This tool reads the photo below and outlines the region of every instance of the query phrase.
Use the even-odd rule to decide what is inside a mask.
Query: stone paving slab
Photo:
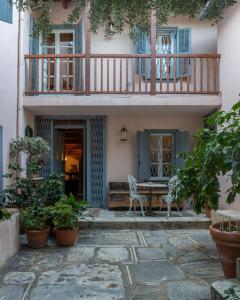
[[[159,262],[142,263],[136,264],[131,266],[131,270],[137,282],[143,282],[147,283],[156,284],[169,280],[180,279],[184,278],[184,273],[172,263],[167,261],[161,261]]]
[[[210,299],[210,286],[212,282],[223,279],[222,271],[218,260],[215,246],[211,240],[208,230],[183,229],[181,230],[80,230],[77,244],[72,247],[57,247],[53,238],[45,249],[36,250],[27,248],[25,244],[25,238],[22,238],[23,243],[20,250],[0,271],[0,300],[89,300],[121,299],[128,300],[205,300]]]

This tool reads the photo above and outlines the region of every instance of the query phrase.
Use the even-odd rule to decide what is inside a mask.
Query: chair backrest
[[[168,186],[169,190],[168,194],[171,195],[171,193],[178,180],[178,179],[177,175],[175,175],[169,179]]]
[[[137,182],[135,178],[131,175],[128,175],[128,180],[130,192],[130,197],[132,197],[136,195],[137,193]]]

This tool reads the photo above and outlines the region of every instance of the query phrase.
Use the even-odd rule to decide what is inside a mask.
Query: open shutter
[[[81,21],[76,25],[75,32],[75,53],[77,54],[81,54],[83,51],[82,34],[83,29],[82,26],[82,21]],[[77,91],[81,91],[83,88],[82,83],[83,85],[83,82],[79,82],[80,75],[80,71],[82,73],[81,76],[82,74],[81,78],[83,78],[83,69],[80,69],[80,59],[75,59],[76,68],[75,66],[76,74],[76,83],[75,81],[76,89]],[[81,64],[81,68],[83,65],[84,64]]]
[[[29,37],[29,53],[32,54],[39,54],[39,40],[38,36],[35,36],[34,33],[35,21],[33,17],[34,16],[30,16],[30,20]],[[32,90],[35,91],[37,90],[37,85],[39,84],[36,80],[38,77],[36,73],[37,72],[36,65],[36,59],[33,59],[32,62]]]
[[[137,55],[138,54],[149,54],[150,52],[150,38],[148,33],[143,33],[139,32],[137,38],[135,46]],[[145,78],[146,73],[145,71],[146,65],[147,67],[148,70],[147,75],[149,79],[150,77],[150,59],[147,60],[146,64],[145,63],[145,59],[142,59],[141,62],[141,72],[143,77]],[[140,73],[139,72],[139,61],[137,58],[135,61],[135,66],[136,74]]]
[[[177,132],[176,135],[176,167],[178,168],[182,168],[184,165],[184,159],[177,156],[181,153],[185,153],[189,152],[189,132]]]
[[[137,179],[140,180],[145,181],[143,180],[148,180],[150,176],[149,157],[149,149],[148,136],[146,132],[137,132]]]
[[[44,165],[41,174],[41,176],[45,178],[48,177],[53,170],[53,120],[51,119],[37,117],[36,120],[36,136],[39,136],[46,140],[49,144],[51,149],[49,153],[49,155],[44,161]]]
[[[1,0],[0,3],[0,20],[8,23],[12,23],[13,9],[13,4],[12,0]]]
[[[90,120],[90,126],[87,139],[88,145],[88,149],[87,149],[89,156],[87,169],[88,177],[88,199],[93,207],[102,207],[100,208],[106,207],[106,117],[97,117]]]
[[[178,45],[178,53],[181,54],[189,54],[191,51],[191,29],[189,28],[183,28],[178,30],[178,39],[177,37]],[[190,63],[189,59],[188,59],[184,58],[186,59],[181,59],[182,67],[182,76],[185,77],[187,76],[187,63]],[[180,75],[180,59],[178,63],[178,67],[177,71],[179,77]]]
[[[2,191],[3,187],[3,128],[4,127],[0,126],[0,192]]]

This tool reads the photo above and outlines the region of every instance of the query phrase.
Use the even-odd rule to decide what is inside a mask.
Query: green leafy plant
[[[43,203],[45,194],[42,187],[43,181],[38,179],[41,173],[43,167],[44,161],[48,155],[50,150],[48,143],[40,137],[30,138],[32,137],[26,137],[13,140],[10,144],[10,156],[11,162],[9,165],[9,173],[4,176],[9,179],[10,183],[4,190],[1,197],[2,199],[6,200],[7,205],[22,208],[33,204],[34,203]],[[26,169],[22,168],[19,162],[20,154],[24,154],[26,158]]]
[[[52,218],[52,221],[54,225],[57,229],[72,229],[76,227],[77,225],[78,220],[82,217],[83,212],[88,206],[88,202],[86,201],[77,201],[73,194],[68,195],[70,196],[65,195],[59,200],[61,201],[56,202],[54,206],[49,207],[49,212]]]
[[[227,192],[226,201],[230,204],[234,202],[236,194],[240,193],[240,120],[239,116],[240,108],[240,102],[237,102],[229,112],[221,111],[214,114],[208,118],[207,122],[209,128],[200,129],[196,136],[196,145],[191,152],[184,156],[185,162],[183,169],[177,170],[178,181],[172,192],[174,199],[178,201],[189,198],[193,195],[195,209],[198,214],[206,207],[216,210],[218,207],[220,196],[220,191],[219,176],[226,175],[229,186]]]
[[[74,229],[77,225],[78,219],[78,215],[74,210],[72,206],[66,203],[63,202],[65,201],[59,201],[53,206],[48,208],[51,216],[52,216],[52,221],[54,225],[57,229]]]
[[[22,210],[21,213],[21,217],[23,221],[24,227],[29,230],[41,230],[46,229],[47,225],[48,210],[45,207],[37,205],[32,205],[34,206],[29,206]]]
[[[40,189],[42,190],[41,192],[43,199],[45,205],[48,206],[53,205],[63,197],[64,195],[63,190],[64,192],[63,185],[63,174],[52,173],[40,183]]]
[[[169,17],[180,15],[186,16],[195,17],[205,8],[206,2],[205,0],[191,0],[187,1],[183,0],[134,0],[130,1],[124,0],[101,0],[101,6],[98,0],[74,0],[73,8],[68,17],[68,23],[72,24],[78,22],[82,12],[86,10],[89,6],[88,16],[90,23],[91,31],[96,32],[101,25],[105,28],[106,35],[112,34],[111,24],[113,24],[114,32],[115,34],[119,34],[124,30],[124,26],[127,25],[133,35],[136,27],[144,31],[148,30],[150,26],[150,17],[152,9],[156,11],[158,25],[166,24]],[[14,0],[18,10],[27,11],[36,15],[37,21],[34,30],[34,35],[42,35],[44,41],[52,31],[52,23],[50,13],[53,8],[54,0]],[[218,22],[222,17],[222,12],[224,8],[234,5],[238,1],[234,0],[227,0],[223,1],[215,0],[211,0],[205,11],[205,17],[214,22]]]
[[[4,203],[6,199],[6,198],[3,192],[0,192],[0,221],[2,221],[7,220],[11,218],[11,213],[4,208]]]
[[[7,220],[11,218],[11,213],[5,209],[1,207],[0,210],[0,221],[2,221]]]
[[[81,201],[77,201],[75,197],[71,192],[70,195],[64,195],[61,200],[62,202],[67,204],[71,206],[73,208],[74,212],[78,214],[78,217],[82,217],[83,212],[89,205],[89,203],[88,202],[83,200]]]

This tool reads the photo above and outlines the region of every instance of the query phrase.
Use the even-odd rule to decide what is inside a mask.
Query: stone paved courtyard
[[[22,238],[22,246],[20,252],[6,265],[0,271],[0,300],[21,300],[25,299],[38,300],[71,300],[84,299],[88,300],[115,299],[138,300],[159,300],[163,299],[178,300],[199,300],[210,299],[210,283],[223,277],[215,247],[207,230],[159,230],[155,231],[143,230],[88,230],[80,231],[78,241],[74,247],[66,248],[55,247],[54,240],[50,238],[48,247],[41,250],[32,250],[27,248],[24,235]]]

